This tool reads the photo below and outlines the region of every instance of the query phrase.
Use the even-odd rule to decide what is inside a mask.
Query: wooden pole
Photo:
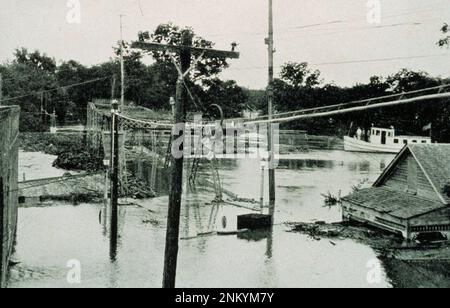
[[[274,79],[274,48],[273,15],[273,7],[272,0],[269,0],[269,37],[267,41],[268,47],[269,63],[269,67],[268,71],[269,75],[268,80],[268,112],[269,120],[273,120],[273,115],[274,91],[273,87]],[[274,152],[273,129],[271,124],[269,124],[268,131],[268,141],[269,163],[269,213],[274,219],[276,194],[275,189],[275,170],[274,159],[275,161]]]
[[[2,105],[3,93],[3,80],[1,72],[0,74],[0,106]]]
[[[112,122],[111,141],[112,139],[111,156],[112,167],[111,174],[111,223],[110,246],[110,256],[113,261],[116,259],[117,250],[118,232],[118,200],[119,178],[119,127],[117,114],[118,110],[118,104],[115,100],[112,104]]]
[[[125,98],[125,73],[124,64],[123,47],[124,43],[123,38],[123,26],[122,19],[123,15],[120,15],[120,30],[121,34],[120,49],[120,55],[121,75],[121,106],[123,109]]]
[[[112,81],[111,94],[111,100],[114,100],[115,99],[115,95],[116,81],[116,75],[113,75]]]
[[[172,154],[171,176],[169,203],[165,252],[163,282],[163,288],[175,288],[178,251],[179,231],[181,206],[183,175],[184,158],[175,158]],[[175,115],[175,126],[183,130],[182,132],[173,131],[172,145],[176,144],[177,140],[184,138],[184,134],[186,118],[186,102],[187,98],[184,86],[184,81],[180,75],[177,84],[176,92]],[[181,69],[184,74],[190,67],[191,59],[191,52],[190,48],[192,44],[192,34],[188,31],[184,31],[182,38],[182,47],[180,51]],[[180,149],[176,150],[184,151],[183,143]]]
[[[0,177],[0,288],[3,287],[3,280],[5,275],[4,271],[5,269],[4,264],[5,266],[4,253],[4,211],[5,205],[4,201],[5,197],[4,192],[4,188],[3,177]]]
[[[261,174],[260,199],[261,213],[265,212],[264,211],[264,195],[265,177],[265,167],[263,164],[261,167]]]
[[[176,145],[180,138],[184,138],[184,134],[186,118],[186,105],[187,97],[184,82],[185,75],[190,69],[192,55],[203,57],[214,57],[239,58],[239,53],[234,51],[215,50],[210,48],[200,48],[192,47],[192,34],[188,29],[182,32],[182,40],[181,45],[171,45],[155,43],[137,42],[132,42],[132,48],[138,48],[149,51],[168,51],[180,53],[181,65],[180,71],[182,75],[178,80],[174,110],[174,120],[181,132],[173,132],[171,136],[172,140],[172,145]],[[183,157],[177,158],[172,156],[171,173],[171,179],[168,216],[163,281],[163,288],[174,288],[175,284],[177,263],[181,202],[182,192],[183,168]],[[184,151],[183,143],[177,150]]]

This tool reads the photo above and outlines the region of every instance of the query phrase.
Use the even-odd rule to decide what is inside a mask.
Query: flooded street
[[[336,222],[341,220],[340,207],[325,207],[322,194],[345,195],[362,182],[371,183],[381,174],[381,168],[389,164],[394,155],[355,154],[343,152],[322,152],[318,151],[284,157],[277,171],[277,200],[274,233],[255,232],[231,236],[214,235],[197,237],[197,234],[220,230],[236,230],[236,215],[250,213],[248,209],[238,208],[228,204],[211,205],[214,195],[213,189],[198,189],[185,195],[182,212],[177,286],[184,287],[365,287],[375,288],[391,287],[392,283],[383,265],[371,248],[350,240],[331,242],[327,240],[317,240],[304,235],[290,232],[285,222],[308,222],[317,221]],[[138,202],[139,206],[123,206],[120,210],[120,235],[117,261],[111,262],[109,251],[108,228],[104,223],[105,210],[103,205],[85,204],[77,206],[56,203],[48,207],[23,208],[19,209],[19,217],[16,250],[13,260],[19,263],[10,270],[9,287],[161,287],[168,197],[162,197]],[[260,181],[259,163],[255,160],[222,161],[220,173],[224,187],[242,198],[259,199]],[[24,167],[44,160],[39,153],[21,153],[21,169],[26,168],[27,178],[60,175],[65,172],[42,165],[38,168]],[[81,284],[69,284],[66,277],[70,269],[67,265],[72,259],[81,263]],[[368,278],[370,271],[379,270],[379,278],[374,281]],[[208,176],[207,168],[203,168],[202,176]]]

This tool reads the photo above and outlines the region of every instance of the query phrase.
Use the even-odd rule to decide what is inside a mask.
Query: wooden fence
[[[343,140],[337,137],[329,136],[322,136],[308,135],[305,131],[291,130],[280,130],[280,150],[283,152],[287,152],[295,150],[344,150]]]

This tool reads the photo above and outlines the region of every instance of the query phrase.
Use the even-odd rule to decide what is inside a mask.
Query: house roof
[[[450,179],[450,144],[429,144],[427,145],[410,145],[409,148],[423,170],[441,196],[443,200],[445,200],[447,204],[450,204],[450,198],[442,189]]]
[[[395,191],[385,187],[375,187],[361,190],[343,198],[343,200],[384,214],[388,214],[394,217],[402,219],[409,219],[433,212],[447,207],[448,206],[440,202],[430,200],[412,195],[405,192]]]
[[[450,179],[450,144],[410,144],[402,150],[374,184],[375,187],[380,186],[384,181],[387,176],[401,160],[404,155],[411,153],[430,182],[437,194],[444,204],[450,204],[450,197],[444,192],[443,187]]]

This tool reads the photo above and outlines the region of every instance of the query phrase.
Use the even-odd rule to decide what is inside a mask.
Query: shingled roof
[[[343,198],[343,200],[385,214],[402,219],[409,219],[433,212],[440,209],[446,208],[448,206],[443,203],[422,198],[403,192],[395,191],[385,187],[375,187],[373,188],[363,189],[348,196]]]
[[[446,185],[450,184],[450,144],[412,144],[405,147],[397,156],[378,179],[372,188],[361,190],[343,198],[343,200],[399,218],[408,219],[430,213],[437,210],[450,206],[450,197],[444,189]],[[441,202],[426,199],[400,191],[390,189],[387,187],[383,186],[384,181],[405,155],[410,154],[413,156],[429,181],[435,190]]]
[[[450,204],[450,198],[444,190],[445,185],[450,184],[450,144],[416,144],[407,146],[432,184],[446,204]]]
[[[394,169],[396,165],[400,162],[403,157],[409,153],[413,156],[429,181],[435,190],[437,195],[444,204],[450,205],[450,197],[444,189],[446,185],[450,184],[450,144],[410,144],[403,149],[385,170],[375,183],[373,187],[378,187],[382,185],[386,178]]]

